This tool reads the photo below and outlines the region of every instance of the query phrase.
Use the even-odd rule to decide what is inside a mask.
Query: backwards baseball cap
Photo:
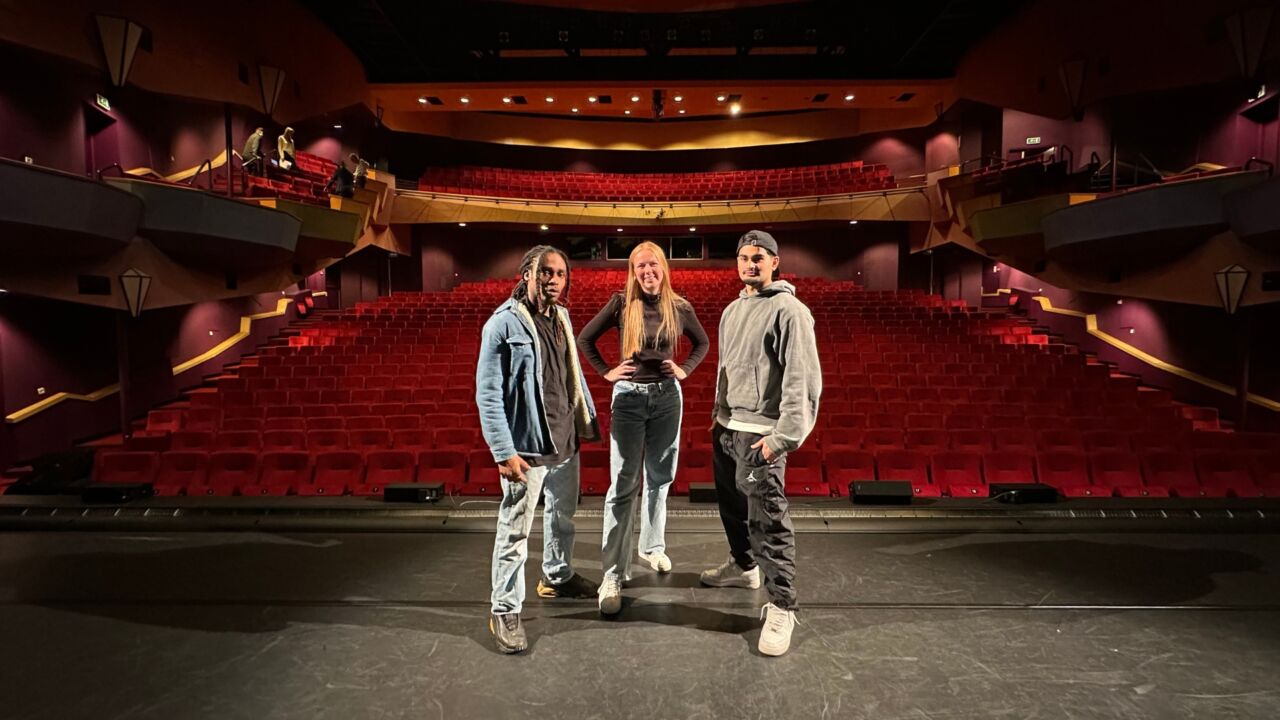
[[[778,256],[778,246],[776,241],[771,234],[760,230],[750,230],[740,238],[737,245],[737,249],[750,245],[764,249],[774,256]]]

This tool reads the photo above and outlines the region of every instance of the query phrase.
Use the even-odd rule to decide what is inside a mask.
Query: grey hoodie
[[[813,429],[817,417],[822,379],[814,331],[814,320],[808,308],[795,297],[795,287],[784,281],[774,281],[763,291],[749,296],[745,290],[723,312],[720,324],[718,374],[715,407],[716,421],[725,427],[770,436],[766,444],[777,454],[797,449]]]

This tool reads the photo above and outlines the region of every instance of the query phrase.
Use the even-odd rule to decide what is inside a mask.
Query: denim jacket
[[[528,458],[556,452],[546,417],[543,392],[542,353],[532,317],[524,303],[511,299],[497,308],[484,326],[476,376],[476,398],[482,433],[496,463],[517,455]],[[568,311],[558,305],[555,309],[567,337],[571,371],[570,386],[572,409],[579,438],[586,442],[599,438],[595,409],[577,353]]]

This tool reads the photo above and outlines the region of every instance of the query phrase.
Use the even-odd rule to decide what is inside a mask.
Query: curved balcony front
[[[143,202],[131,194],[84,177],[47,168],[0,159],[0,195],[6,199],[0,203],[0,257],[11,263],[51,260],[76,260],[100,257],[122,249],[136,236],[144,211]]]

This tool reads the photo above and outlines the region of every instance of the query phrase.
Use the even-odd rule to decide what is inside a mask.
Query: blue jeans
[[[575,533],[573,518],[577,508],[579,488],[579,456],[576,452],[572,457],[560,464],[548,467],[532,467],[525,472],[526,482],[501,480],[503,495],[499,509],[492,564],[492,613],[520,613],[525,596],[524,568],[528,555],[528,539],[533,523],[539,498],[544,494],[543,551],[542,574],[552,585],[568,581],[573,576],[572,555]]]
[[[628,578],[634,542],[632,525],[634,514],[633,503],[638,494],[642,467],[644,476],[644,503],[641,515],[640,550],[645,554],[665,551],[666,499],[676,471],[682,416],[682,392],[678,381],[669,379],[658,383],[642,384],[620,381],[613,387],[611,434],[611,485],[606,495],[603,528],[602,568],[604,575],[624,580]]]

